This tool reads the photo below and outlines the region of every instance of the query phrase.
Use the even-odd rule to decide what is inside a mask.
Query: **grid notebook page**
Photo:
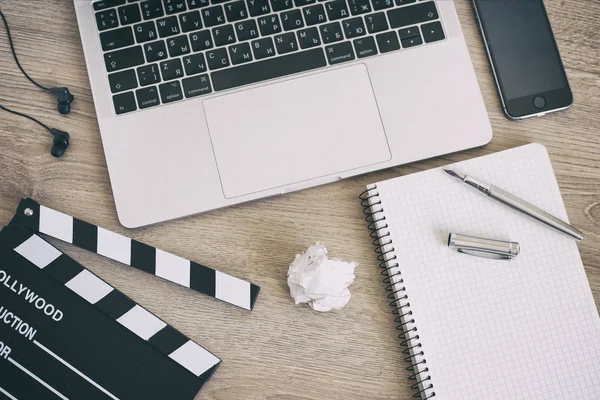
[[[437,168],[375,184],[388,228],[401,274],[392,279],[398,280],[396,289],[405,287],[426,365],[436,400],[457,399],[600,399],[600,320],[575,240],[545,225],[489,199]],[[566,221],[568,218],[546,150],[542,145],[531,144],[451,165],[453,169],[499,187]],[[447,247],[448,232],[520,242],[522,252],[512,261],[487,259],[458,253]]]

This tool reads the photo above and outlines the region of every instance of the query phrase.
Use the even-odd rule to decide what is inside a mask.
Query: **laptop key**
[[[146,57],[147,62],[153,62],[163,60],[167,58],[167,51],[165,42],[162,40],[154,42],[148,43],[144,45],[144,50]]]
[[[124,0],[101,0],[103,1],[98,1],[93,4],[94,9],[95,11],[99,11],[105,9],[114,7],[125,4],[127,2]]]
[[[366,26],[369,33],[376,33],[386,31],[389,29],[386,16],[382,11],[378,13],[372,14],[365,17]]]
[[[317,46],[321,44],[319,33],[316,27],[311,28],[303,29],[297,32],[298,40],[301,48],[306,49]]]
[[[283,56],[237,66],[219,71],[213,72],[211,75],[214,91],[219,91],[285,76],[307,71],[326,66],[327,64],[323,50],[320,47],[305,51],[291,53]]]
[[[382,33],[376,36],[376,40],[380,51],[382,53],[393,51],[400,49],[400,45],[397,33],[395,31]]]
[[[112,72],[133,67],[145,63],[143,52],[141,46],[135,46],[119,50],[104,54],[105,65],[108,72]]]
[[[229,47],[229,54],[233,65],[236,65],[251,61],[253,60],[252,54],[249,43],[239,43],[241,44],[234,45]]]
[[[443,31],[441,23],[438,21],[430,23],[421,25],[422,34],[425,42],[428,43],[445,39],[445,35]]]
[[[137,106],[136,101],[133,92],[127,92],[113,96],[113,102],[115,113],[119,115],[130,112],[137,111]]]
[[[277,50],[278,54],[284,54],[292,52],[298,50],[298,45],[295,34],[293,32],[289,32],[279,35],[275,36],[275,43]]]
[[[307,5],[316,3],[316,0],[294,0],[294,3],[296,7],[302,7]]]
[[[124,71],[118,72],[108,75],[109,83],[110,88],[112,93],[117,93],[133,89],[138,86],[135,72],[132,68]]]
[[[207,67],[204,55],[205,54],[200,53],[194,54],[189,56],[183,57],[183,62],[186,75],[190,76],[207,71]]]
[[[179,15],[181,30],[184,32],[188,32],[200,29],[202,28],[202,21],[200,13],[197,11],[193,11]]]
[[[294,7],[293,0],[271,0],[271,5],[273,12],[277,12],[290,9]]]
[[[151,87],[139,89],[136,91],[136,95],[137,99],[140,109],[143,109],[155,106],[160,104],[159,94],[158,89],[155,85]]]
[[[140,22],[142,19],[140,9],[138,4],[131,4],[118,9],[119,18],[121,25],[126,25]]]
[[[327,21],[325,10],[322,4],[318,4],[303,8],[303,12],[307,25],[310,26],[322,23]]]
[[[298,9],[292,9],[294,10],[286,11],[281,13],[281,18],[283,29],[286,31],[302,28],[304,24],[302,17],[302,12]]]
[[[202,10],[202,14],[205,27],[211,27],[225,23],[225,17],[222,6],[219,5],[207,8]]]
[[[187,0],[187,3],[188,9],[192,10],[207,6],[210,4],[209,0]]]
[[[218,48],[216,49],[207,51],[206,54],[207,62],[210,69],[213,70],[224,68],[229,66],[230,64],[226,48]]]
[[[367,13],[371,12],[371,6],[369,0],[348,0],[350,11],[352,15],[358,15]]]
[[[151,64],[137,68],[137,73],[140,84],[140,86],[147,86],[151,84],[155,84],[160,82],[161,80],[159,72],[159,66],[156,64]]]
[[[211,31],[205,30],[195,32],[189,35],[190,40],[193,52],[196,52],[206,50],[211,48],[214,46],[210,32]]]
[[[393,0],[370,0],[372,1],[372,5],[374,10],[380,10],[390,8],[394,6],[394,4]]]
[[[154,21],[149,21],[134,26],[134,31],[137,43],[141,43],[146,42],[151,40],[155,40],[157,37],[157,33]]]
[[[177,101],[183,99],[183,95],[180,82],[175,80],[174,82],[164,83],[159,86],[160,94],[162,103],[169,103]]]
[[[258,23],[261,35],[266,36],[273,34],[278,33],[282,30],[278,15],[274,14],[258,18]]]
[[[377,47],[374,38],[371,36],[357,39],[356,38],[353,42],[355,49],[356,54],[358,58],[362,58],[378,54]]]
[[[112,9],[108,10],[99,12],[95,14],[98,30],[101,31],[118,27],[119,25],[116,9]]]
[[[414,3],[418,1],[416,0],[395,0],[396,7],[397,6],[401,6]]]
[[[183,91],[186,98],[191,98],[210,93],[212,89],[210,81],[208,74],[200,75],[188,78],[182,80],[183,87]]]
[[[272,39],[269,37],[265,38],[259,39],[252,42],[252,46],[254,54],[254,56],[257,60],[269,57],[275,56],[275,50]]]
[[[164,0],[164,5],[166,13],[169,15],[185,11],[187,10],[185,0]]]
[[[247,2],[248,9],[251,16],[256,17],[254,16],[259,16],[267,14],[271,12],[268,0],[246,0]]]
[[[145,20],[157,18],[163,16],[164,14],[163,8],[161,0],[145,0],[140,4],[142,12],[143,17]]]
[[[179,34],[180,32],[178,21],[177,17],[173,16],[163,18],[156,21],[159,35],[164,38],[165,37],[173,36]]]
[[[328,17],[331,21],[348,17],[349,16],[347,6],[345,0],[336,0],[325,3],[326,8]]]
[[[420,3],[410,6],[398,8],[387,11],[389,22],[392,28],[397,28],[435,20],[439,18],[435,4],[431,1],[428,2]]]
[[[416,25],[411,27],[405,28],[399,30],[398,33],[401,40],[404,39],[415,37],[415,36],[419,36],[419,29]]]
[[[366,30],[363,21],[362,17],[357,17],[342,21],[342,25],[347,39],[351,39],[357,37],[362,36],[366,34]]]
[[[242,21],[234,24],[235,29],[239,41],[243,41],[258,38],[258,28],[255,20],[251,19],[251,20]]]
[[[323,43],[327,44],[338,41],[343,40],[343,33],[340,24],[337,22],[323,25],[320,26],[321,35],[323,39]]]
[[[100,33],[100,38],[102,49],[105,51],[115,50],[120,48],[129,46],[135,44],[135,43],[131,27],[125,27],[105,32]]]
[[[216,46],[222,46],[235,43],[236,42],[234,30],[233,25],[229,24],[213,28],[212,30],[214,41]]]
[[[338,64],[344,62],[351,61],[355,59],[354,51],[351,42],[348,41],[324,47],[330,65]]]
[[[181,60],[177,58],[178,59],[173,59],[161,62],[160,64],[160,68],[163,80],[166,81],[175,79],[183,77],[183,70]]]
[[[235,1],[229,3],[224,6],[226,15],[228,22],[234,22],[248,18],[248,14],[245,3],[244,1]]]
[[[421,36],[415,36],[417,37],[413,37],[405,39],[401,39],[402,47],[405,48],[421,45],[423,42]]]
[[[187,54],[191,52],[189,43],[187,35],[182,35],[167,40],[167,45],[169,52],[170,57],[175,57]]]

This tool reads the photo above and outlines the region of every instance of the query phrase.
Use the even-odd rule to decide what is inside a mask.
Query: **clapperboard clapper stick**
[[[216,370],[221,360],[124,295],[24,226],[10,225],[0,230],[0,398],[19,399],[67,399],[160,400],[166,399],[192,400]]]
[[[31,199],[22,199],[12,220],[9,225],[23,225],[35,232],[44,234],[90,251],[180,285],[251,311],[261,288],[251,283],[196,263],[97,226],[44,206]]]

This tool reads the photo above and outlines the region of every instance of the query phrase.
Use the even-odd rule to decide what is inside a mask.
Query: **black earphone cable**
[[[10,31],[9,26],[5,17],[2,11],[0,9],[0,16],[4,23],[9,43],[12,54],[15,61],[18,67],[27,79],[33,84],[41,89],[50,93],[50,89],[49,89],[33,80],[25,71],[21,65],[18,59],[14,46]]]
[[[26,77],[30,81],[37,86],[46,91],[50,90],[34,81],[33,79],[28,76],[20,64],[17,57],[15,49],[13,43],[10,31],[9,26],[4,15],[0,9],[0,17],[3,21],[6,29],[8,39],[12,53],[17,65],[22,72]],[[15,111],[8,108],[0,104],[0,109],[5,111],[28,119],[35,122],[44,128],[49,132],[52,133],[51,129],[46,125],[38,120],[26,114]]]
[[[8,107],[2,106],[0,103],[0,109],[13,114],[26,118],[36,123],[46,129],[49,133],[53,134],[51,129],[46,125],[40,121],[26,114],[21,113],[7,108]]]

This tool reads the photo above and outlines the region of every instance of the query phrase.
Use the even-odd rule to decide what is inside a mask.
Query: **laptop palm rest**
[[[225,198],[232,198],[281,187],[283,193],[287,187],[318,178],[326,178],[347,171],[390,160],[391,156],[366,66],[361,64],[353,66],[293,79],[208,99],[203,104]]]

